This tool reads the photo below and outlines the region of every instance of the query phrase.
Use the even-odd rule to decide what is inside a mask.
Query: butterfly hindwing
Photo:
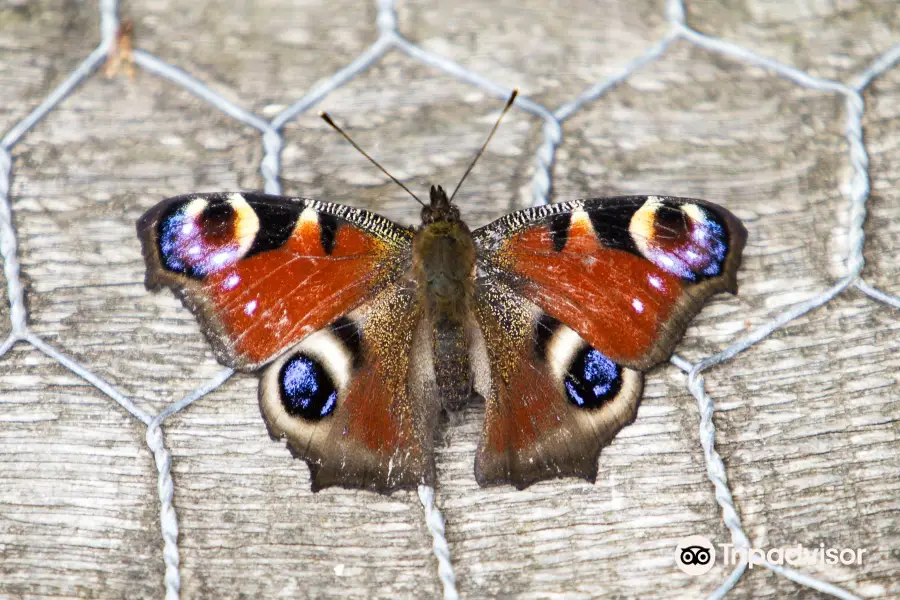
[[[613,361],[642,371],[669,357],[689,322],[710,295],[722,291],[736,292],[736,274],[747,232],[737,218],[720,206],[700,200],[651,196],[632,196],[561,203],[518,211],[474,232],[480,267],[485,275],[503,281],[542,310],[578,332],[591,345]]]
[[[431,384],[433,377],[430,334],[422,326],[421,312],[410,289],[391,284],[370,301],[323,329],[314,332],[270,364],[262,374],[260,385],[260,404],[271,433],[286,439],[293,452],[309,464],[314,490],[334,485],[372,489],[384,493],[425,483],[434,485],[433,438],[438,402]]]
[[[196,315],[222,363],[243,370],[256,369],[305,337],[359,306],[400,275],[410,260],[412,231],[366,211],[312,200],[248,193],[221,193],[180,196],[165,200],[146,213],[137,224],[147,266],[147,287],[169,286]]]
[[[593,481],[596,477],[598,455],[622,427],[634,420],[642,389],[643,373],[619,365],[589,345],[574,331],[548,315],[502,282],[482,281],[476,291],[475,314],[483,338],[472,350],[476,359],[476,388],[485,399],[485,418],[475,466],[476,478],[480,484],[511,483],[520,489],[541,480],[566,476],[577,476]]]

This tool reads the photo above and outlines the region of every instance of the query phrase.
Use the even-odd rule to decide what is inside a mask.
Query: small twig
[[[134,25],[132,19],[123,19],[120,24],[116,34],[116,42],[110,49],[107,61],[104,68],[104,73],[107,78],[114,78],[119,72],[121,68],[131,81],[135,79],[133,35]]]

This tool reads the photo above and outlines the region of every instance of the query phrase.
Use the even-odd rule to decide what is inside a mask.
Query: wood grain
[[[92,78],[14,148],[12,201],[32,329],[154,413],[185,395],[220,370],[193,319],[171,295],[146,293],[134,220],[164,195],[261,186],[259,137],[178,88],[139,71],[137,80]],[[554,172],[555,199],[646,192],[702,197],[722,203],[744,220],[750,232],[738,297],[718,296],[695,321],[677,352],[697,360],[823,289],[844,271],[848,167],[842,98],[804,90],[769,73],[721,58],[679,41],[665,56],[566,122]],[[808,572],[866,598],[900,598],[900,320],[896,311],[851,290],[705,375],[716,406],[717,441],[746,531],[756,546],[831,546],[869,549],[862,566],[809,568]],[[472,467],[484,407],[473,404],[443,426],[438,443],[438,491],[461,595],[466,598],[697,598],[709,594],[729,573],[721,563],[706,576],[691,578],[673,568],[675,541],[693,533],[728,542],[697,438],[698,412],[680,371],[667,365],[650,372],[639,416],[601,456],[597,484],[562,479],[526,489],[477,488]],[[311,494],[307,468],[267,435],[258,409],[254,376],[238,376],[166,423],[166,446],[172,451],[184,598],[440,598],[430,539],[416,495],[334,490]],[[17,345],[0,363],[0,598],[160,598],[163,572],[154,462],[144,443],[144,428],[107,397],[28,345]],[[271,0],[255,3],[207,2],[127,2],[138,45],[188,71],[239,104],[270,117],[355,56],[377,37],[374,3]],[[665,31],[663,1],[588,3],[557,9],[548,2],[403,2],[397,7],[402,31],[411,39],[554,108],[642,53]],[[414,189],[457,181],[503,103],[395,52],[322,102],[359,143]],[[900,9],[893,1],[716,3],[704,0],[688,5],[690,24],[817,74],[846,82],[900,38]],[[95,3],[0,2],[0,128],[5,130],[28,113],[91,49],[99,38]],[[310,112],[285,127],[284,192],[362,206],[408,224],[417,221],[416,207]],[[866,281],[900,294],[900,73],[897,67],[867,90],[866,140],[871,154],[872,195],[866,227]],[[541,122],[514,110],[458,196],[470,224],[477,227],[528,201],[534,153],[541,141]],[[758,568],[746,573],[730,598],[819,598],[820,594]],[[0,306],[0,335],[9,330],[8,306]]]

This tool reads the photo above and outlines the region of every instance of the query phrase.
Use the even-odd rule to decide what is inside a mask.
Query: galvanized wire
[[[845,127],[851,173],[848,189],[849,243],[845,274],[831,286],[770,320],[767,324],[730,344],[726,349],[693,364],[676,355],[671,362],[688,374],[688,388],[697,401],[700,414],[699,439],[707,465],[707,472],[735,548],[746,548],[751,545],[733,500],[724,465],[715,448],[714,402],[705,389],[702,372],[729,360],[793,320],[816,309],[851,287],[878,301],[900,309],[900,299],[862,280],[866,204],[869,194],[868,155],[862,134],[862,119],[865,108],[861,93],[872,81],[900,61],[899,43],[854,78],[851,85],[820,78],[727,41],[702,34],[688,27],[682,0],[668,0],[665,12],[670,28],[659,40],[613,76],[592,86],[554,110],[521,95],[515,107],[543,120],[543,140],[536,153],[531,194],[535,205],[549,202],[556,149],[563,139],[563,122],[634,74],[637,70],[663,56],[673,42],[679,39],[732,59],[762,67],[798,85],[818,91],[844,95],[846,116]],[[163,539],[164,587],[167,600],[178,599],[180,588],[177,516],[173,501],[175,491],[171,475],[172,458],[164,443],[163,426],[166,418],[190,405],[225,382],[234,371],[226,368],[182,399],[153,416],[113,386],[30,331],[18,259],[9,188],[13,165],[11,149],[64,98],[75,91],[105,61],[118,29],[116,0],[100,0],[101,42],[46,99],[21,121],[13,125],[0,141],[0,250],[10,306],[11,333],[0,345],[0,359],[16,342],[28,343],[103,392],[147,427],[146,442],[154,456],[157,469],[161,535]],[[366,51],[269,121],[227,100],[189,74],[140,49],[134,51],[135,65],[189,91],[236,121],[259,130],[264,151],[260,167],[267,193],[280,193],[280,156],[284,141],[280,132],[285,125],[370,67],[393,49],[501,98],[507,98],[511,90],[455,62],[413,44],[399,33],[392,0],[376,0],[379,37]],[[419,492],[446,600],[458,598],[450,548],[445,535],[444,520],[434,501],[434,489],[421,485]],[[857,598],[847,591],[803,573],[772,564],[763,563],[774,572],[813,589],[842,598]],[[737,583],[748,565],[740,563],[709,597],[722,598]]]

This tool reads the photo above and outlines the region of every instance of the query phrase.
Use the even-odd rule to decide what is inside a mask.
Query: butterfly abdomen
[[[470,310],[474,286],[475,246],[469,228],[459,220],[447,220],[426,224],[418,232],[413,243],[413,264],[419,292],[419,298],[431,326],[436,384],[445,407],[456,408],[465,403],[471,391],[469,352],[466,324]]]

